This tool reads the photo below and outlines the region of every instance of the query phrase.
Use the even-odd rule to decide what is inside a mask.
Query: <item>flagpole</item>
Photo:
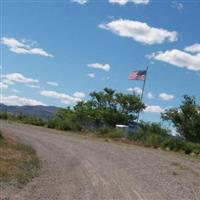
[[[148,67],[146,67],[146,74],[145,78],[143,82],[143,86],[141,95],[140,100],[142,103],[144,93],[145,85],[146,85],[146,81],[147,77]],[[140,110],[138,113],[137,119],[137,123],[138,123],[140,115]]]

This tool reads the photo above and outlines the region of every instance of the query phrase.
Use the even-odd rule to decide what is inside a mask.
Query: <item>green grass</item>
[[[37,176],[39,172],[40,164],[39,160],[35,151],[32,147],[19,143],[19,142],[9,138],[3,138],[5,139],[0,139],[0,150],[1,154],[0,155],[0,181],[7,182],[14,180],[21,184],[24,184],[30,181],[33,177]]]

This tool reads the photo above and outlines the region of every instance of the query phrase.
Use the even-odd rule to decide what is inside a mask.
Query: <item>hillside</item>
[[[4,104],[0,104],[0,113],[7,112],[12,113],[10,114],[17,115],[22,114],[30,116],[35,116],[44,119],[48,119],[52,117],[55,112],[59,109],[58,107],[50,106],[9,106]]]

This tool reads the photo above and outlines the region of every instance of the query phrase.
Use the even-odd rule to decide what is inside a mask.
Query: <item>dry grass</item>
[[[15,180],[19,183],[24,184],[29,181],[35,176],[38,174],[39,164],[39,160],[37,156],[35,151],[29,146],[22,144],[15,140],[10,138],[0,138],[0,181],[7,182],[14,180]]]

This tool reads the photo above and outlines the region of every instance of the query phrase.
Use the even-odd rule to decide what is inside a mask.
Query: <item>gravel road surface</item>
[[[0,127],[5,134],[18,137],[24,142],[35,148],[42,162],[42,167],[40,175],[34,179],[23,188],[18,188],[15,184],[11,185],[1,184],[1,195],[0,199],[11,200],[105,200],[110,200],[114,199],[125,200],[200,200],[200,160],[165,151],[146,148],[132,145],[118,144],[111,142],[106,142],[96,139],[91,139],[75,134],[62,132],[44,128],[0,121]]]

